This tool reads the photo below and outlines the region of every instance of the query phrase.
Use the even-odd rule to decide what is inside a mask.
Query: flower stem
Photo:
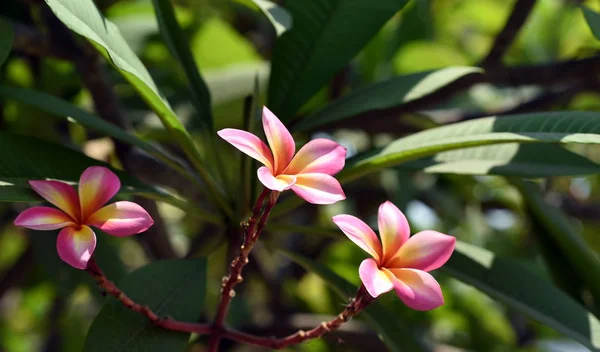
[[[242,224],[244,231],[244,241],[240,249],[239,255],[232,261],[229,275],[223,278],[223,282],[221,292],[221,297],[213,325],[213,332],[209,344],[209,351],[214,352],[218,350],[218,347],[221,337],[228,332],[224,328],[224,322],[227,315],[228,308],[231,301],[235,295],[234,286],[243,281],[241,273],[244,267],[248,262],[248,258],[253,247],[266,225],[267,219],[277,200],[280,192],[272,192],[265,188],[258,197],[253,209],[252,214],[246,223]],[[266,204],[263,208],[266,199]]]
[[[208,334],[213,331],[212,326],[204,324],[181,322],[168,317],[161,317],[151,310],[149,306],[137,303],[130,298],[110,280],[108,280],[93,258],[91,258],[88,263],[86,270],[96,281],[98,285],[105,293],[115,297],[127,308],[140,314],[148,318],[153,325],[169,330],[193,333],[204,334]]]
[[[337,329],[343,324],[349,320],[374,301],[374,300],[362,285],[358,291],[355,297],[337,317],[329,322],[324,322],[309,331],[300,330],[295,333],[282,338],[270,338],[260,337],[240,332],[229,330],[224,333],[223,337],[236,341],[255,345],[272,349],[280,349],[303,342],[307,340],[321,337],[325,334]]]

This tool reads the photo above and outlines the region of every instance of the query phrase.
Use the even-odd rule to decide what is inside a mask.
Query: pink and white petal
[[[393,273],[396,278],[394,282],[394,289],[401,300],[409,307],[416,310],[425,311],[434,309],[444,304],[443,294],[438,282],[428,273],[420,270],[408,269],[388,269]]]
[[[58,181],[51,181],[33,180],[28,182],[34,190],[36,192],[46,200],[60,209],[68,215],[75,221],[80,220],[80,204],[78,195],[74,188],[68,184]]]
[[[60,258],[68,264],[78,269],[86,269],[87,264],[95,249],[96,245],[96,238],[95,234],[91,228],[84,225],[77,229],[73,227],[67,227],[61,230],[57,238],[57,250]]]
[[[348,238],[362,249],[373,257],[378,264],[380,262],[381,254],[381,245],[376,235],[370,227],[361,220],[351,215],[341,214],[342,215],[337,215],[332,218],[333,222],[337,225]]]
[[[93,166],[85,169],[80,178],[78,189],[79,197],[81,205],[82,221],[85,223],[88,218],[110,200],[119,190],[121,186],[120,180],[112,171],[105,167],[99,166]]]
[[[436,231],[426,230],[418,233],[409,238],[396,254],[386,265],[386,267],[393,268],[409,268],[427,271],[435,270],[445,264],[452,254],[455,248],[456,238]]]
[[[153,225],[154,221],[144,208],[135,203],[127,201],[120,201],[108,205],[95,212],[88,220],[87,225],[94,226],[111,235],[120,237],[133,235],[145,231]]]
[[[259,168],[257,172],[258,178],[263,185],[269,189],[280,192],[292,188],[296,182],[296,177],[289,175],[278,175],[277,177],[273,176],[270,169],[264,166]]]
[[[339,182],[332,176],[320,173],[313,173],[311,174],[300,174],[296,175],[296,182],[292,190],[300,197],[312,204],[332,204],[337,202],[346,198]]]
[[[390,291],[394,287],[393,283],[394,279],[393,275],[388,274],[386,269],[379,270],[377,263],[374,259],[370,258],[363,260],[359,268],[359,276],[365,287],[371,296],[375,298],[382,294]]]
[[[295,151],[295,143],[289,131],[284,125],[267,107],[263,107],[263,128],[273,155],[274,163],[274,174],[281,174],[293,158]]]
[[[310,141],[300,149],[284,172],[289,174],[310,173],[324,173],[330,175],[334,175],[341,171],[345,165],[346,149],[337,143],[330,140],[321,138]]]
[[[62,211],[54,208],[40,206],[27,209],[19,214],[14,221],[15,225],[37,230],[54,230],[69,226],[75,226],[75,224],[71,218]]]
[[[245,154],[253,158],[269,168],[270,169],[274,170],[272,153],[266,144],[255,135],[242,130],[226,128],[228,129],[223,129],[217,132],[218,135],[226,141]]]
[[[407,220],[403,213],[392,203],[386,200],[379,208],[378,215],[378,223],[379,231],[382,243],[383,253],[384,258],[383,261],[385,263],[395,255],[403,244],[407,241],[410,235],[410,228]]]

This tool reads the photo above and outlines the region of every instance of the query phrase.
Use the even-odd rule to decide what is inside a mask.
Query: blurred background
[[[251,279],[244,281],[243,298],[234,300],[229,324],[262,335],[279,335],[318,324],[323,318],[337,314],[345,304],[322,280],[268,248],[281,245],[324,263],[350,282],[359,285],[357,267],[365,255],[332,226],[330,219],[333,214],[351,213],[375,224],[378,205],[389,199],[406,212],[414,233],[422,229],[435,229],[517,261],[548,281],[553,279],[548,265],[561,265],[563,258],[549,247],[537,246],[534,242],[544,238],[544,227],[532,219],[518,192],[506,178],[414,172],[409,165],[388,170],[345,186],[347,202],[325,207],[303,206],[270,222],[263,245],[257,247],[249,269]],[[12,221],[27,204],[0,203],[0,352],[57,351],[82,351],[86,332],[104,300],[92,282],[83,274],[63,264],[56,255],[53,232],[32,232],[12,226]],[[414,0],[388,22],[351,63],[303,107],[302,112],[314,111],[347,91],[394,76],[451,66],[473,66],[481,64],[516,3],[512,0]],[[265,96],[276,35],[268,20],[239,0],[175,0],[177,17],[189,38],[193,55],[211,91],[215,128],[242,127],[245,100],[253,91],[256,77]],[[425,339],[433,351],[586,351],[580,345],[489,298],[485,294],[442,273],[435,274],[443,287],[446,305],[426,314],[409,310],[392,294],[382,298],[409,334]],[[338,125],[305,135],[333,138],[348,148],[350,155],[388,143],[394,138],[444,123],[500,113],[556,109],[598,111],[600,107],[600,82],[564,81],[544,87],[479,84],[411,113],[405,113],[389,124]],[[115,257],[106,273],[114,280],[153,260],[210,253],[207,317],[211,318],[229,252],[213,235],[217,230],[174,207],[141,199],[135,199],[159,217],[155,229],[166,236],[151,235],[116,240],[99,234],[103,255]],[[507,65],[532,65],[594,57],[600,49],[578,6],[582,3],[599,12],[600,1],[538,0],[503,61]],[[160,36],[150,0],[95,0],[99,8],[116,24],[193,135],[200,136],[184,77]],[[109,139],[14,99],[0,98],[0,129],[63,144],[122,168],[118,147]],[[92,110],[93,101],[71,61],[55,56],[42,57],[16,48],[1,69],[2,84],[44,91]],[[545,201],[562,208],[595,251],[600,251],[600,179],[597,175],[582,177],[552,177],[543,182]],[[113,69],[103,68],[139,138],[159,142],[179,153],[155,115]],[[288,351],[386,351],[374,332],[358,318],[330,337],[295,346]],[[0,14],[29,27],[46,15],[35,7],[31,12],[27,1],[7,0],[0,2]],[[223,144],[215,156],[230,164],[238,161],[239,153]],[[572,150],[600,162],[600,151],[597,146],[579,146]],[[255,351],[261,349],[229,343],[224,351]],[[204,346],[191,342],[189,351],[203,351]],[[598,71],[588,71],[593,80],[598,80]],[[318,230],[303,228],[313,224]]]

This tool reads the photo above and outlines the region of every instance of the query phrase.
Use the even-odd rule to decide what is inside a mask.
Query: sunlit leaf
[[[276,32],[277,36],[281,35],[292,27],[292,17],[286,9],[279,5],[271,1],[265,0],[235,0],[238,2],[248,7],[253,9],[260,10],[267,18],[273,26]]]

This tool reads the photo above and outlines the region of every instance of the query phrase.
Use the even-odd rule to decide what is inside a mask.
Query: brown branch
[[[529,16],[537,0],[517,0],[510,14],[504,27],[496,37],[492,47],[485,59],[482,61],[481,66],[485,68],[501,65],[504,56],[510,47],[512,43]]]
[[[368,293],[362,285],[357,292],[356,296],[336,318],[330,321],[322,323],[308,331],[300,330],[290,335],[280,339],[274,338],[265,338],[234,331],[226,331],[223,337],[237,341],[273,349],[280,349],[303,342],[307,340],[321,337],[325,334],[337,329],[343,324],[349,320],[367,306],[375,300]]]
[[[13,50],[34,56],[49,56],[65,60],[70,60],[74,56],[70,52],[61,46],[53,45],[49,40],[33,27],[11,21],[14,33]]]
[[[146,317],[154,325],[168,330],[185,332],[203,334],[210,334],[213,330],[211,326],[195,323],[181,322],[168,317],[159,317],[149,306],[140,304],[134,301],[130,298],[112,282],[108,280],[93,258],[88,263],[86,270],[96,281],[98,285],[103,291],[119,300],[123,306]]]

